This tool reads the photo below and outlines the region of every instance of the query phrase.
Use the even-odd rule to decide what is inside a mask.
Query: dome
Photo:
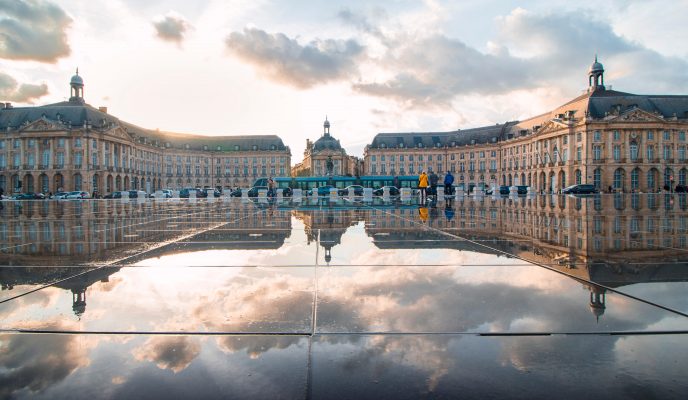
[[[334,150],[341,151],[342,148],[338,140],[334,139],[333,137],[328,135],[329,136],[323,136],[314,142],[313,146],[313,150],[315,151],[330,150]]]
[[[83,80],[78,74],[78,68],[74,77],[73,75],[70,81],[70,85],[84,86]]]
[[[597,57],[595,57],[595,60],[591,66],[590,65],[589,73],[598,72],[604,72],[604,68],[602,64],[598,62]]]

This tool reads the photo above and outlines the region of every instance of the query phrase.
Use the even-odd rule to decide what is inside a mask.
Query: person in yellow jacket
[[[421,200],[423,203],[426,201],[427,193],[426,193],[428,185],[428,177],[425,173],[424,171],[421,171],[419,178],[418,188],[419,188],[421,195]]]

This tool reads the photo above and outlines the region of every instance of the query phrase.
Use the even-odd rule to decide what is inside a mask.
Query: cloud
[[[305,45],[301,45],[297,40],[290,38],[282,33],[272,34],[256,28],[246,28],[241,32],[233,32],[226,38],[226,44],[231,53],[257,67],[261,74],[272,80],[300,88],[308,88],[318,84],[322,84],[354,77],[358,72],[357,61],[364,56],[364,48],[356,40],[321,40],[317,39]]]
[[[44,83],[38,85],[32,84],[23,84],[19,85],[17,81],[12,77],[0,71],[0,100],[12,101],[22,103],[29,103],[31,104],[37,99],[48,94],[48,86]]]
[[[163,40],[173,42],[180,44],[184,39],[184,35],[186,34],[190,27],[189,23],[181,16],[172,12],[165,15],[167,16],[157,18],[153,23],[158,37]]]
[[[57,5],[48,1],[36,0],[0,0],[0,58],[15,60],[30,60],[50,63],[54,63],[60,58],[68,56],[71,50],[67,38],[67,31],[73,20]]]
[[[474,95],[503,95],[522,90],[531,90],[544,87],[563,87],[572,92],[586,86],[586,68],[592,61],[595,53],[600,54],[601,60],[617,67],[607,76],[622,84],[626,78],[635,87],[641,90],[656,90],[672,91],[688,88],[688,63],[683,59],[665,56],[616,34],[610,24],[585,11],[546,13],[535,13],[516,8],[508,16],[497,18],[498,33],[496,39],[487,43],[488,51],[481,51],[459,40],[437,32],[426,34],[409,35],[404,31],[388,31],[384,34],[364,16],[345,10],[339,13],[340,20],[376,38],[385,49],[380,56],[372,61],[376,67],[387,71],[387,77],[352,83],[353,89],[363,94],[390,99],[409,107],[450,107],[453,102],[463,96]]]

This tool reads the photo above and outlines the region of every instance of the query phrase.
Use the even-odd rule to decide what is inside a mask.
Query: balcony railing
[[[53,169],[58,170],[58,169],[62,169],[64,168],[64,164],[54,164],[53,167]]]
[[[24,166],[23,164],[23,169],[26,170],[32,170],[34,169],[34,165],[25,164]]]
[[[74,169],[82,169],[82,164],[75,164],[74,167]]]
[[[45,170],[49,169],[49,166],[47,165],[41,164],[40,166],[39,164],[39,169],[44,170]]]
[[[593,159],[593,164],[603,164],[605,163],[605,159],[601,158],[602,159]]]

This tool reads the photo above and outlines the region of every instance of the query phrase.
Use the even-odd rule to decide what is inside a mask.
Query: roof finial
[[[597,52],[596,54],[595,52],[595,62],[598,62]]]
[[[79,74],[78,67],[76,69],[76,75],[78,75]]]

